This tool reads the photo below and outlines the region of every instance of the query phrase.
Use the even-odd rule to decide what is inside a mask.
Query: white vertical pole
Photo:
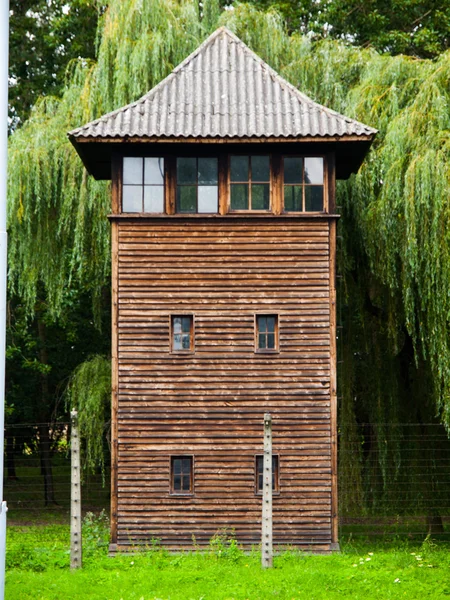
[[[6,293],[7,259],[6,207],[7,197],[7,154],[8,132],[8,84],[9,80],[8,73],[9,49],[9,0],[2,0],[0,10],[0,151],[0,450],[1,454],[0,461],[0,589],[0,600],[4,600],[6,537],[6,518],[7,506],[3,498],[4,456],[4,427],[5,405],[5,358],[6,336]]]
[[[78,424],[78,413],[74,409],[71,413],[71,511],[70,522],[71,540],[70,565],[71,569],[81,568],[82,564],[82,547],[81,514],[81,486],[80,463],[80,446]]]
[[[272,567],[273,561],[273,544],[272,521],[272,419],[270,413],[264,414],[264,445],[263,468],[263,488],[262,511],[262,568],[268,568]]]

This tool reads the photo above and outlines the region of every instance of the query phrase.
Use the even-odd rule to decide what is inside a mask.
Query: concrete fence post
[[[262,568],[271,568],[273,564],[273,534],[272,530],[273,526],[272,513],[272,416],[267,412],[264,416],[264,446],[263,469],[263,487],[262,510]]]
[[[70,569],[77,569],[82,567],[82,533],[81,529],[82,525],[81,518],[81,483],[80,446],[78,424],[78,415],[77,411],[71,411],[71,503],[70,526],[71,537],[70,554]]]

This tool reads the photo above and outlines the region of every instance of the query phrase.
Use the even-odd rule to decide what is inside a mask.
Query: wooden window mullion
[[[218,158],[218,189],[219,199],[218,197],[219,214],[224,215],[228,213],[231,196],[231,192],[229,184],[230,169],[229,168],[229,156],[222,154]]]

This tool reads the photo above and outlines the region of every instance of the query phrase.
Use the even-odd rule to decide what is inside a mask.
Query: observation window
[[[218,158],[204,158],[178,157],[176,163],[176,177],[177,181],[176,192],[176,213],[218,213]]]
[[[230,156],[230,206],[232,211],[266,211],[270,209],[270,156]]]
[[[141,213],[164,213],[164,158],[160,157],[123,157],[122,212]]]
[[[283,162],[284,186],[284,212],[322,212],[324,209],[324,165],[322,157],[284,157]]]

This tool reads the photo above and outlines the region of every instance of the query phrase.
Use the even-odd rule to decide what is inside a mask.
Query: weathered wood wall
[[[335,538],[332,532],[332,417],[330,387],[333,377],[332,337],[333,279],[330,275],[330,241],[333,247],[334,218],[305,218],[180,218],[114,219],[116,234],[117,301],[118,400],[117,409],[117,449],[115,453],[117,505],[113,505],[113,550],[159,538],[166,547],[192,546],[192,535],[199,544],[206,544],[219,528],[234,528],[238,540],[245,544],[259,544],[261,528],[261,498],[255,495],[255,454],[263,454],[263,414],[270,411],[273,418],[273,452],[280,457],[280,494],[273,497],[274,543],[299,545],[327,551]],[[195,316],[195,355],[179,355],[170,353],[169,324],[170,314],[191,313]],[[254,313],[279,314],[280,351],[277,355],[254,353]],[[193,497],[170,496],[170,455],[194,455],[195,488]]]

